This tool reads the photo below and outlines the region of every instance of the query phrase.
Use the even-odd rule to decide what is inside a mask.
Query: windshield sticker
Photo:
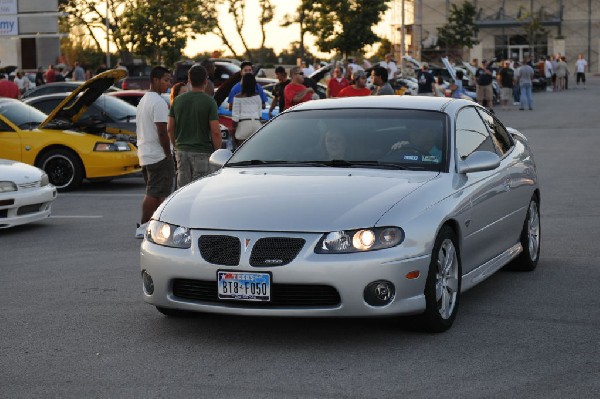
[[[424,156],[422,157],[422,161],[427,162],[431,162],[438,163],[439,161],[438,157],[433,155],[429,155],[431,156]]]
[[[419,157],[416,155],[405,155],[403,158],[404,160],[417,161],[419,160]]]

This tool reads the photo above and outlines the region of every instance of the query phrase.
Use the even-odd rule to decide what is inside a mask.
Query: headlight
[[[103,152],[113,152],[126,151],[130,151],[130,147],[129,147],[128,143],[121,141],[116,141],[112,143],[106,143],[100,142],[96,143],[94,147],[94,151]]]
[[[0,193],[3,192],[8,192],[17,191],[17,187],[15,183],[10,181],[0,181]]]
[[[189,228],[174,225],[155,220],[151,220],[148,226],[148,233],[146,236],[149,241],[159,245],[177,248],[190,248],[191,244],[191,236]]]
[[[45,172],[41,177],[41,181],[40,185],[43,187],[49,184],[49,178],[47,174]]]
[[[315,249],[316,253],[326,254],[331,253],[343,253],[362,252],[389,248],[400,244],[404,238],[404,234],[401,228],[395,227],[378,227],[372,228],[331,232],[324,234]]]

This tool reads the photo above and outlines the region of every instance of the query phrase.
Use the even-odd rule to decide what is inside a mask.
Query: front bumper
[[[51,203],[56,199],[57,193],[56,188],[50,184],[46,186],[0,194],[0,228],[6,228],[42,220],[50,216],[51,210]]]
[[[179,249],[160,246],[144,240],[141,246],[141,271],[149,274],[153,281],[154,291],[150,296],[144,289],[143,296],[145,301],[155,306],[182,310],[226,314],[264,316],[343,317],[386,316],[416,314],[425,311],[424,289],[431,256],[424,256],[408,258],[402,256],[402,245],[394,248],[363,253],[343,254],[316,254],[313,249],[322,235],[316,234],[249,232],[210,232],[194,230],[192,234],[192,245],[190,249]],[[182,298],[174,293],[174,281],[197,281],[210,285],[213,281],[215,291],[217,284],[217,274],[219,270],[246,272],[270,272],[273,285],[299,284],[309,286],[330,286],[339,293],[339,302],[334,305],[323,305],[265,306],[255,303],[214,299],[210,301]],[[288,264],[280,266],[261,267],[251,266],[250,261],[253,243],[264,237],[291,237],[304,239],[305,243],[296,257]],[[223,234],[238,237],[242,243],[240,260],[238,266],[222,266],[210,263],[203,259],[198,245],[199,239],[202,234]],[[373,282],[382,280],[390,282],[395,286],[395,299],[383,306],[371,306],[364,299],[365,287]],[[418,278],[408,279],[405,275],[416,270],[420,273]],[[250,243],[244,251],[244,242]]]

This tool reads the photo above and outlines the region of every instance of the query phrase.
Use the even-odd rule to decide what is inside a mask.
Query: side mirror
[[[225,163],[230,159],[233,154],[229,149],[219,149],[215,151],[214,151],[210,157],[209,159],[209,163],[214,169],[218,169],[222,168]]]
[[[499,167],[500,163],[500,157],[495,153],[488,151],[475,151],[464,160],[459,161],[458,166],[458,173],[465,174],[474,172],[485,171],[493,170]]]

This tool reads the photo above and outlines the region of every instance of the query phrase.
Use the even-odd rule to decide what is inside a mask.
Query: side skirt
[[[462,277],[461,293],[478,284],[489,277],[501,268],[517,257],[523,250],[521,244],[517,243],[512,247],[485,263],[470,272]]]

